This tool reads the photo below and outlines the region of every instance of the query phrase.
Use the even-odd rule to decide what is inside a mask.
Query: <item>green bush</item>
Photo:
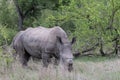
[[[9,44],[10,44],[13,38],[17,31],[15,29],[7,28],[5,27],[7,26],[4,26],[0,25],[0,45]]]

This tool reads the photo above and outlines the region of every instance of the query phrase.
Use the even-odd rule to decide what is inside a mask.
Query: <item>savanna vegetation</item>
[[[120,62],[119,58],[115,59],[111,59],[111,57],[120,55],[120,0],[0,0],[0,79],[5,80],[52,80],[50,79],[57,80],[109,80],[120,80]],[[76,36],[76,43],[73,50],[75,58],[78,57],[75,61],[75,66],[76,70],[73,73],[64,75],[60,73],[61,72],[57,69],[49,68],[47,72],[50,73],[45,75],[49,77],[42,76],[44,75],[40,72],[41,68],[41,63],[36,64],[31,62],[31,68],[30,70],[21,68],[19,66],[19,62],[14,62],[14,60],[12,56],[11,48],[9,47],[12,41],[12,40],[16,33],[29,27],[39,27],[37,26],[51,27],[55,26],[59,26],[63,28],[67,33],[70,39],[74,36]],[[81,60],[81,56],[92,56],[90,57],[92,58],[84,57]],[[55,74],[50,74],[51,71],[55,72],[53,73]],[[30,74],[34,74],[35,75],[30,76]],[[63,77],[61,79],[61,76],[65,76]]]

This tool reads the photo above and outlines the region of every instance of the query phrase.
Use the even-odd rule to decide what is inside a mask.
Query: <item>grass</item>
[[[92,56],[94,57],[81,57],[74,60],[74,72],[73,70],[70,74],[67,70],[65,70],[60,66],[57,67],[51,64],[49,66],[47,69],[42,67],[42,65],[41,61],[36,61],[30,60],[28,64],[28,67],[24,68],[23,68],[18,60],[9,61],[9,60],[6,63],[6,59],[2,58],[0,60],[0,80],[120,80],[120,59],[116,57],[96,57]],[[9,58],[10,60],[11,56],[9,56]],[[9,65],[8,63],[9,62]]]
[[[77,58],[74,60],[86,62],[92,61],[90,62],[101,62],[106,61],[113,60],[118,58],[118,56],[110,56],[112,57],[108,56],[104,56],[106,57],[100,56],[85,56]]]

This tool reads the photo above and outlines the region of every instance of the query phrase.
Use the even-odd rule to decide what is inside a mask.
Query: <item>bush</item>
[[[5,27],[7,26],[4,26],[0,25],[0,45],[9,44],[10,44],[13,38],[17,31],[15,29],[7,28]]]

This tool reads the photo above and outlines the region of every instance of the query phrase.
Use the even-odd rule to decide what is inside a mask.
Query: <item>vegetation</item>
[[[25,73],[29,72],[28,76],[20,73],[24,73],[24,69],[23,69],[19,67],[17,62],[14,62],[9,46],[7,46],[11,44],[13,38],[18,31],[23,30],[29,27],[36,27],[41,26],[48,27],[59,26],[63,28],[67,33],[70,39],[74,36],[78,37],[77,38],[77,42],[74,46],[73,52],[75,52],[74,56],[77,57],[80,55],[83,56],[90,55],[90,56],[94,54],[95,58],[84,57],[80,57],[77,59],[75,61],[76,68],[78,72],[74,72],[69,75],[75,74],[79,76],[69,76],[69,78],[67,74],[67,79],[66,78],[66,76],[63,77],[63,80],[67,80],[68,79],[71,80],[79,80],[77,78],[78,78],[85,80],[99,80],[108,80],[106,79],[113,80],[118,80],[120,79],[119,75],[120,69],[118,66],[120,65],[119,60],[120,59],[114,60],[106,61],[106,59],[109,60],[109,57],[103,57],[104,56],[110,55],[110,57],[114,55],[120,56],[120,0],[0,0],[0,51],[0,79],[5,80],[16,80],[16,78],[17,77],[21,77],[17,80],[29,80],[27,79],[34,80],[41,80],[43,77],[41,73],[40,74],[40,78],[38,78],[38,74],[35,72],[39,73],[37,70],[29,70],[25,70]],[[53,74],[53,76],[58,80],[62,80],[59,75],[58,77],[57,75],[60,74],[55,72],[58,70],[56,69],[52,69],[56,74],[56,78]],[[34,66],[34,62],[31,68],[37,67],[38,70],[39,64]],[[31,73],[34,71],[34,77],[30,76],[29,74]],[[116,64],[115,68],[116,69],[110,68],[114,66],[114,62]],[[5,76],[1,77],[2,76],[1,74],[5,74],[9,76]],[[96,55],[101,55],[102,57],[96,57]],[[45,76],[44,78],[45,80],[49,80],[50,79],[45,79]],[[49,74],[45,74],[50,77]],[[98,66],[95,68],[96,64]],[[106,71],[104,71],[108,69],[110,70]],[[101,60],[103,61],[99,61],[99,59]],[[78,61],[82,61],[81,63]],[[76,78],[76,79],[73,77],[78,77]],[[91,68],[93,69],[88,69]],[[17,74],[15,73],[18,72]]]
[[[23,0],[0,0],[0,6],[1,10],[0,15],[0,45],[9,44],[10,44],[13,37],[18,31],[18,30],[22,30],[29,27],[34,27],[41,26],[48,27],[52,27],[57,25],[62,27],[68,34],[70,37],[75,36],[77,37],[77,42],[75,46],[75,50],[82,54],[89,51],[94,51],[93,53],[95,54],[99,52],[103,56],[110,53],[115,54],[113,53],[117,54],[119,53],[120,37],[120,5],[120,1],[118,0],[92,0],[87,1],[87,0],[80,1],[80,0],[32,0],[27,1]]]
[[[103,57],[99,57],[99,62],[98,60],[96,63],[96,58],[91,57],[91,58],[89,57],[90,60],[88,62],[88,60],[85,56],[84,58],[83,56],[84,60],[80,59],[82,60],[75,60],[74,63],[74,71],[70,73],[66,71],[65,70],[58,67],[53,66],[53,64],[49,65],[49,67],[47,69],[43,68],[41,62],[36,62],[31,60],[28,65],[29,65],[29,68],[22,68],[19,62],[19,61],[12,62],[12,66],[11,64],[8,68],[1,66],[0,67],[0,79],[3,80],[109,80],[107,79],[112,80],[120,80],[120,66],[119,68],[120,63],[119,59],[115,58],[113,59],[109,59],[108,61],[108,58],[104,59],[104,61],[100,59],[103,59]],[[94,61],[94,62],[92,61],[93,59]]]

